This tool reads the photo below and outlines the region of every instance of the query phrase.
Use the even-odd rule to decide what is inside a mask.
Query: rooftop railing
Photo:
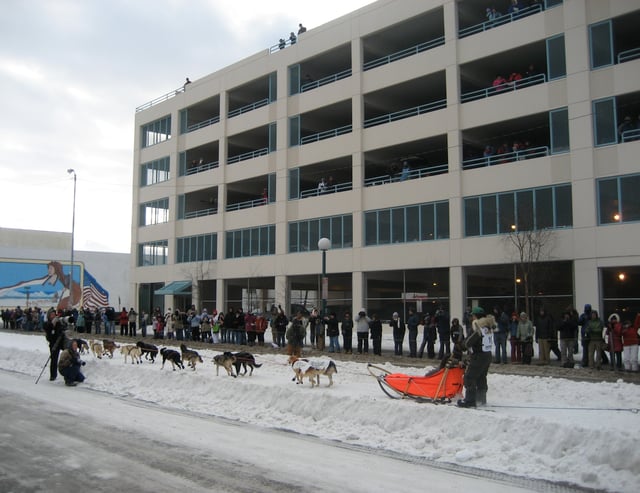
[[[367,62],[363,64],[363,72],[379,66],[385,65],[390,63],[422,52],[444,44],[444,36],[441,36],[432,40],[418,44],[409,48]]]
[[[509,13],[501,15],[495,19],[492,19],[479,24],[464,28],[459,30],[458,37],[462,38],[500,26],[528,16],[533,15],[543,10],[542,4],[537,4],[524,8],[520,9],[516,12]]]
[[[540,147],[530,148],[507,153],[496,154],[489,156],[484,156],[479,158],[467,159],[462,162],[462,166],[465,170],[508,163],[511,162],[549,156],[549,149],[546,145]]]
[[[300,88],[300,92],[305,92],[337,81],[351,76],[352,72],[351,68],[346,70],[342,71],[320,79],[316,81],[312,81],[302,84]]]
[[[269,148],[263,148],[258,150],[253,151],[230,157],[229,156],[227,160],[227,164],[233,164],[238,162],[255,158],[261,156],[269,154]]]
[[[142,111],[167,100],[185,91],[185,87],[180,87],[161,96],[138,107],[137,107],[135,111],[138,112]]]
[[[446,99],[437,101],[388,114],[365,120],[363,126],[367,128],[411,117],[419,115],[440,109],[446,107]]]
[[[330,138],[352,132],[352,125],[347,125],[338,128],[314,134],[306,136],[300,139],[300,144],[302,145]]]
[[[521,89],[535,85],[541,84],[546,82],[546,74],[537,74],[535,75],[510,82],[506,82],[503,84],[465,93],[461,95],[461,101],[462,103],[485,98],[511,91]]]
[[[229,111],[228,116],[230,118],[249,112],[261,107],[265,106],[269,104],[269,98],[264,99],[260,100],[237,109]]]
[[[365,187],[377,186],[387,184],[416,179],[448,173],[448,164],[440,164],[416,169],[412,169],[405,173],[401,172],[392,174],[381,175],[365,179],[364,184]]]

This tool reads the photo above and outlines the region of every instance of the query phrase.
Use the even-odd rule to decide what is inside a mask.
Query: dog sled
[[[387,396],[396,399],[412,399],[418,402],[443,403],[449,403],[454,397],[462,392],[463,384],[464,368],[460,366],[446,367],[424,376],[415,376],[399,373],[393,373],[381,367],[369,363],[367,367],[370,374],[376,379],[382,390]]]

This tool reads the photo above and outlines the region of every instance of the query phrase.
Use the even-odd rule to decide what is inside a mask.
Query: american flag
[[[109,294],[97,281],[94,277],[85,270],[84,272],[83,295],[83,302],[82,304],[84,308],[96,308],[107,307],[109,304]]]

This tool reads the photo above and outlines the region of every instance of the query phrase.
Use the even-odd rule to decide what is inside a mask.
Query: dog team
[[[160,349],[155,345],[140,341],[135,344],[126,344],[118,345],[112,340],[105,339],[101,341],[96,340],[86,341],[82,339],[74,339],[78,345],[78,350],[80,354],[91,352],[96,358],[100,359],[104,356],[112,358],[116,350],[119,349],[124,358],[125,365],[130,358],[132,364],[141,364],[144,358],[153,364],[158,353],[162,356],[162,370],[168,361],[171,365],[173,370],[180,369],[185,369],[185,364],[195,372],[197,363],[203,363],[203,359],[197,351],[188,348],[183,342],[180,346],[180,352],[164,347]],[[306,377],[313,388],[320,385],[320,375],[326,376],[329,381],[328,386],[333,386],[333,375],[337,373],[337,367],[334,361],[329,359],[306,359],[291,355],[288,361],[294,373],[293,381],[299,384],[303,384]],[[253,354],[246,351],[235,352],[226,351],[215,356],[212,361],[216,366],[216,375],[219,375],[220,366],[231,376],[235,378],[240,375],[252,375],[255,368],[260,368],[262,364],[257,363]]]

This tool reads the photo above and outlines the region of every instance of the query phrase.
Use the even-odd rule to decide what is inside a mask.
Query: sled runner
[[[414,376],[398,373],[392,373],[385,369],[368,363],[367,370],[378,382],[382,391],[390,397],[396,399],[410,398],[419,402],[446,403],[450,402],[453,397],[462,392],[464,368],[458,366],[450,368],[446,367],[424,376]]]

